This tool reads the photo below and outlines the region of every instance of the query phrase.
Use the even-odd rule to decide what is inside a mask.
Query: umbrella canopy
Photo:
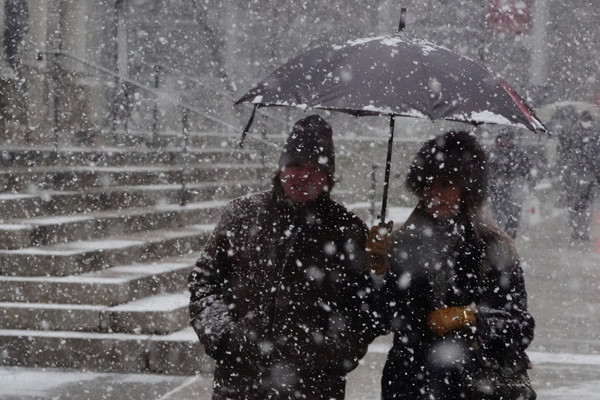
[[[341,111],[357,116],[380,115],[413,117],[464,122],[474,124],[489,123],[524,127],[534,131],[546,131],[545,127],[521,97],[503,80],[468,58],[424,40],[408,38],[403,31],[395,34],[350,41],[340,46],[333,45],[317,47],[292,59],[280,67],[238,100],[236,104],[247,102],[262,106],[281,106]]]
[[[321,46],[303,53],[284,64],[239,99],[235,104],[252,103],[256,107],[277,106],[318,109],[344,112],[357,116],[385,115],[390,117],[390,133],[386,163],[381,214],[382,225],[385,220],[394,130],[394,116],[400,116],[464,122],[476,125],[486,123],[523,127],[533,131],[547,132],[546,128],[522,98],[502,79],[470,59],[447,49],[424,40],[410,38],[403,32],[406,9],[402,9],[399,32],[395,34],[349,41],[342,45]],[[254,116],[254,111],[242,134],[241,146],[252,123]]]

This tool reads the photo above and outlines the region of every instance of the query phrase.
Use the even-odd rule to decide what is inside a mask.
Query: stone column
[[[13,70],[9,65],[6,58],[6,53],[4,49],[4,32],[5,10],[5,0],[0,0],[0,46],[2,50],[0,53],[0,77],[3,79],[9,78],[10,79],[14,78],[15,75]]]
[[[113,37],[110,38],[114,49],[114,64],[112,67],[120,77],[125,78],[129,76],[128,47],[127,22],[128,18],[128,7],[127,0],[116,0],[114,3],[114,20],[110,22],[114,24]],[[114,79],[115,85],[111,100],[107,105],[110,110],[110,120],[113,137],[118,143],[121,140],[123,131],[127,128],[128,120],[130,116],[130,102],[128,89],[120,79]]]
[[[89,36],[88,23],[89,25],[89,17],[91,8],[88,0],[62,0],[60,4],[61,29],[61,50],[76,57],[86,59],[87,55]],[[76,71],[80,71],[84,69],[80,63],[69,61],[64,64],[67,65],[71,64],[71,70]]]
[[[48,28],[51,24],[49,15],[52,7],[51,0],[28,0],[30,21],[29,28],[25,40],[23,52],[23,75],[25,79],[27,92],[28,114],[29,133],[27,138],[29,143],[35,145],[48,144],[53,141],[52,130],[53,123],[52,112],[52,87],[50,79],[49,57],[42,52],[52,49],[49,43],[49,35]]]
[[[126,24],[127,16],[126,0],[116,1],[115,7],[116,9],[116,34],[117,68],[120,75],[125,77],[128,76],[128,55],[127,57],[128,45],[127,28]]]
[[[91,129],[93,124],[90,117],[95,114],[91,106],[91,100],[96,95],[95,90],[98,85],[99,80],[106,77],[99,77],[97,71],[78,60],[90,61],[94,59],[90,56],[91,50],[89,45],[92,41],[90,35],[90,16],[92,8],[89,0],[61,0],[59,4],[60,50],[67,55],[58,58],[61,68],[60,80],[62,88],[60,95],[59,123],[60,141],[64,145],[92,144],[94,139]]]
[[[26,92],[23,77],[21,72],[22,48],[20,41],[21,38],[19,32],[23,32],[24,27],[21,23],[26,23],[27,13],[19,13],[8,16],[8,18],[22,18],[22,20],[7,20],[7,15],[6,13],[8,5],[15,6],[5,0],[0,0],[0,142],[8,144],[19,144],[25,141],[27,132],[27,111]],[[5,37],[5,28],[8,26],[18,31],[13,32],[17,46],[11,46],[13,57],[11,63],[7,55],[7,47],[4,43]]]
[[[529,68],[529,80],[532,86],[537,87],[542,89],[547,84],[548,72],[548,56],[546,26],[549,19],[549,8],[546,0],[536,0],[534,8],[532,32],[531,33],[531,62]],[[546,93],[539,93],[539,97],[543,97]]]

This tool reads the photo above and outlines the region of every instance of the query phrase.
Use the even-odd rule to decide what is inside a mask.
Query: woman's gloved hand
[[[368,256],[367,261],[367,268],[372,271],[377,275],[384,275],[389,269],[389,260],[392,248],[392,243],[391,234],[393,227],[393,220],[386,223],[380,223],[379,225],[371,227],[368,234],[366,244],[366,251]]]
[[[432,333],[440,337],[445,335],[451,331],[469,328],[476,325],[475,309],[468,306],[465,307],[453,307],[437,309],[429,314],[427,318],[427,324]]]

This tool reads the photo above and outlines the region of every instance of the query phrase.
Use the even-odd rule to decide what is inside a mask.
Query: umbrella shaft
[[[383,195],[381,213],[381,222],[385,223],[388,193],[390,176],[391,165],[392,151],[393,145],[394,131],[395,121],[394,116],[391,116],[390,121],[390,136],[388,142],[387,158],[386,159],[385,173],[383,191]]]

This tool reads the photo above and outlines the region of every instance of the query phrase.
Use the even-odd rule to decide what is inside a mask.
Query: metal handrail
[[[176,68],[162,64],[154,64],[162,70],[168,71],[175,74],[204,88],[208,89],[217,94],[218,94],[234,103],[236,99],[233,95],[225,91],[217,89],[212,86],[200,81],[198,78],[189,75],[181,71]],[[284,119],[273,116],[269,114],[264,111],[266,109],[259,109],[258,112],[262,115],[270,119],[283,125],[288,125],[289,121]],[[253,107],[248,104],[243,104],[243,106],[249,107]]]
[[[154,65],[162,70],[171,72],[176,74],[185,79],[205,88],[230,100],[233,102],[234,98],[231,94],[225,91],[217,89],[212,86],[200,81],[198,78],[189,75],[181,71],[174,67],[159,63]]]
[[[131,79],[123,76],[111,70],[84,59],[63,51],[42,51],[37,54],[38,60],[43,60],[45,54],[52,57],[55,92],[53,97],[54,107],[54,125],[55,147],[58,150],[58,76],[56,76],[60,68],[57,59],[59,57],[64,57],[77,62],[96,71],[111,77],[120,84],[125,83],[129,85],[154,96],[156,102],[160,98],[168,101],[182,110],[182,133],[184,137],[184,142],[182,150],[181,185],[181,205],[185,205],[188,197],[188,189],[187,180],[188,176],[189,144],[189,127],[188,114],[191,112],[209,120],[227,127],[231,129],[237,129],[231,124],[211,116],[204,112],[186,103],[180,98],[176,98],[158,90],[147,86]],[[154,143],[157,143],[155,136],[153,138]],[[113,122],[113,135],[115,126]]]
[[[59,56],[71,59],[77,62],[116,79],[129,85],[137,88],[158,98],[164,99],[176,106],[182,107],[193,113],[198,115],[211,121],[232,129],[237,129],[237,127],[227,122],[212,116],[181,100],[181,98],[177,98],[148,86],[121,75],[109,69],[93,63],[89,61],[66,52],[62,51],[40,51],[38,54],[38,59],[43,59],[43,55]]]

